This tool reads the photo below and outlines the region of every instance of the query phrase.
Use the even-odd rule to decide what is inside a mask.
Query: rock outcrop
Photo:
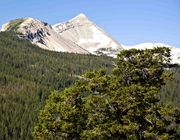
[[[44,22],[31,18],[25,18],[21,19],[17,19],[3,25],[2,31],[15,31],[18,35],[20,37],[28,40],[40,47],[44,49],[51,50],[51,51],[66,52],[75,53],[88,54],[89,52],[81,47],[79,45],[72,41],[59,35],[58,33],[54,31],[52,27],[48,24]]]

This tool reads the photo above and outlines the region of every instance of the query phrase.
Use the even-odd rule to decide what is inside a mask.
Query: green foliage
[[[8,31],[15,31],[16,32],[19,27],[19,25],[23,22],[24,22],[25,19],[21,18],[20,19],[16,19],[12,21],[10,21],[10,22],[8,26],[9,26],[7,30]]]
[[[159,140],[180,139],[179,134],[177,131],[178,123],[180,120],[180,111],[172,107],[172,106],[160,104],[157,96],[161,88],[166,82],[167,79],[171,79],[172,75],[170,71],[166,71],[165,68],[169,66],[170,56],[170,50],[167,48],[154,48],[156,49],[144,50],[136,50],[134,49],[121,52],[118,56],[117,68],[116,66],[110,75],[104,70],[96,71],[84,74],[82,79],[76,82],[72,87],[68,88],[61,92],[53,92],[44,108],[40,113],[38,123],[35,127],[33,133],[35,139],[80,139],[84,140],[89,139],[106,140],[113,139],[111,140],[126,139],[148,139]]]
[[[164,85],[160,91],[159,97],[163,103],[173,104],[175,106],[180,108],[180,100],[179,102],[180,96],[180,70],[175,70],[174,73],[173,80],[169,81],[167,81],[165,87]]]
[[[113,58],[103,57],[99,57],[91,55],[80,55],[76,54],[60,53],[48,51],[41,49],[25,40],[18,39],[13,33],[5,32],[1,32],[0,35],[0,139],[5,140],[25,140],[32,139],[31,130],[37,120],[37,113],[40,108],[44,105],[45,101],[49,95],[50,91],[55,90],[62,91],[65,87],[69,87],[76,80],[78,76],[87,71],[106,67],[109,71],[112,67],[111,62],[112,64]]]

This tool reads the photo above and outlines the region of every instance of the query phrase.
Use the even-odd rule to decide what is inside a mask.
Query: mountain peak
[[[60,23],[53,25],[53,29],[60,35],[74,42],[89,52],[93,54],[100,54],[102,51],[106,53],[107,55],[112,54],[114,55],[115,54],[121,50],[123,49],[121,45],[107,34],[107,33],[97,26],[95,23],[88,19],[88,18],[85,14],[81,13],[80,14],[73,18],[63,23]]]
[[[83,13],[78,14],[76,17],[72,18],[74,19],[88,19],[86,15]]]

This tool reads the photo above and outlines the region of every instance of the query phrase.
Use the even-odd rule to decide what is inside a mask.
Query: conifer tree
[[[160,104],[157,95],[162,86],[166,83],[166,80],[171,79],[172,73],[165,69],[169,67],[170,57],[170,49],[166,48],[154,48],[156,49],[136,50],[135,49],[122,51],[118,56],[117,65],[114,69],[111,74],[107,74],[105,70],[96,71],[84,74],[82,78],[73,86],[60,93],[56,92],[51,95],[46,105],[39,115],[39,122],[34,129],[34,139],[89,139],[106,140],[113,139],[111,140],[128,139],[152,139],[156,140],[163,139],[163,140],[176,139],[180,138],[177,129],[180,116],[179,110],[169,105],[164,105]]]

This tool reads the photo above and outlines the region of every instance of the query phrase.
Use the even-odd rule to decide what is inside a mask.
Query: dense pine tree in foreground
[[[161,88],[172,76],[172,72],[164,69],[169,67],[170,57],[170,50],[167,48],[154,48],[156,49],[144,50],[137,50],[133,49],[124,51],[119,54],[118,59],[117,66],[113,69],[111,74],[108,74],[103,70],[93,72],[84,74],[81,80],[77,81],[74,85],[61,92],[53,92],[49,98],[44,108],[39,115],[39,121],[35,128],[33,133],[35,139],[76,139],[74,140],[83,139],[83,140],[90,139],[95,140],[134,139],[164,140],[175,139],[180,139],[180,136],[178,132],[178,123],[180,120],[180,113],[178,109],[169,105],[164,104],[160,104],[159,100],[157,96]]]

